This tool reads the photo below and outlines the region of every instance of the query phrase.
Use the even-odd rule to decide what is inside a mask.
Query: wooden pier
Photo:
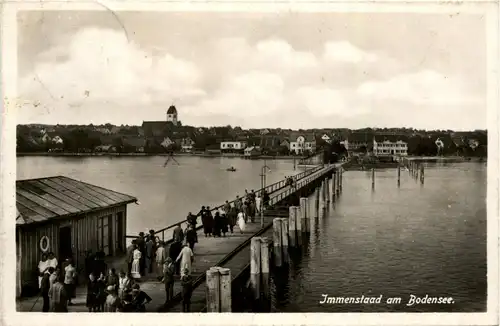
[[[288,206],[300,206],[300,197],[306,197],[314,192],[324,179],[331,176],[341,164],[335,165],[322,165],[309,169],[294,176],[294,183],[291,187],[285,180],[275,183],[257,191],[257,195],[262,195],[264,189],[270,196],[270,206],[263,215],[263,227],[261,227],[260,216],[257,215],[254,223],[247,223],[245,232],[241,233],[236,225],[234,229],[234,234],[227,233],[225,237],[204,237],[201,225],[198,229],[198,241],[194,248],[195,259],[193,265],[194,290],[191,302],[191,312],[202,311],[206,308],[206,272],[212,267],[222,267],[231,269],[231,279],[235,279],[249,267],[250,247],[251,237],[260,236],[272,239],[272,227],[274,218],[288,216]],[[177,278],[174,284],[174,299],[165,305],[165,292],[163,283],[156,279],[156,274],[145,275],[140,285],[142,290],[146,292],[153,300],[147,307],[148,312],[174,312],[182,310],[180,282]],[[74,305],[68,307],[70,312],[83,312],[88,310],[85,306],[86,289],[83,285],[78,287],[76,293],[77,297],[73,301]],[[26,298],[17,302],[17,311],[41,311],[42,300],[35,298]],[[184,220],[157,231],[156,235],[167,243],[171,242],[173,229],[179,225],[184,229],[187,222]],[[114,268],[118,271],[127,269],[124,257],[118,257],[108,263],[108,268]],[[136,236],[125,236],[130,239]],[[212,210],[220,209],[216,207]]]

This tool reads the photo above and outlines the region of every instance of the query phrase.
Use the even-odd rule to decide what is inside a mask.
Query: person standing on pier
[[[224,205],[223,209],[225,213],[225,214],[229,214],[229,213],[231,209],[231,205],[227,199]]]
[[[239,212],[238,215],[238,224],[240,231],[241,235],[245,230],[246,224],[244,214],[243,212]]]
[[[237,223],[237,218],[238,212],[236,208],[237,207],[232,206],[228,214],[228,221],[229,227],[231,234],[233,234],[234,228],[234,227]]]
[[[132,292],[132,304],[134,307],[135,312],[146,312],[146,308],[145,305],[151,302],[152,298],[145,292],[141,290],[139,284],[134,284]]]
[[[221,230],[223,237],[225,237],[227,232],[228,232],[228,224],[229,224],[227,216],[224,212],[221,216]]]
[[[166,304],[173,298],[174,278],[175,270],[175,266],[171,258],[169,257],[168,257],[164,265],[163,270],[163,281],[165,285],[166,299],[165,304]]]
[[[131,283],[132,281],[124,271],[120,271],[119,275],[118,286],[118,295],[121,299],[124,297],[124,293],[129,289],[130,289],[132,285]]]
[[[263,202],[263,207],[261,208],[267,208],[269,204],[270,198],[270,197],[267,191],[265,190],[263,190],[263,194],[262,198]]]
[[[57,277],[56,281],[53,286],[49,290],[49,295],[51,302],[51,312],[68,312],[67,306],[68,298],[62,282],[61,281],[62,276],[59,274]]]
[[[183,248],[179,255],[176,259],[176,263],[180,261],[180,265],[182,273],[186,274],[186,271],[190,274],[192,270],[192,264],[194,260],[194,256],[193,252],[187,243]]]
[[[248,222],[249,212],[249,207],[248,202],[246,199],[243,203],[242,207],[242,211],[244,215],[245,221],[246,224]]]
[[[133,253],[133,260],[131,274],[134,279],[140,279],[141,277],[141,273],[140,266],[141,262],[142,254],[138,247],[137,246]]]
[[[153,239],[151,236],[148,239],[147,243],[146,241],[146,250],[145,265],[146,263],[145,269],[148,273],[152,273],[153,264],[154,254],[154,246]]]
[[[53,272],[54,270],[51,266],[49,269],[45,271],[40,284],[41,284],[41,295],[43,299],[43,303],[42,312],[49,312],[50,308],[50,304],[49,291],[51,287],[50,281],[51,271]]]
[[[209,231],[209,235],[212,236],[213,236],[214,220],[214,218],[211,211],[209,206],[207,206],[205,211],[207,223],[207,227]]]
[[[193,280],[191,275],[190,275],[188,270],[184,270],[181,278],[182,290],[182,303],[183,307],[182,311],[185,312],[190,312],[190,307],[191,299],[193,288]]]
[[[176,242],[182,242],[184,239],[184,234],[182,229],[180,225],[181,224],[177,225],[173,231],[173,241]]]
[[[192,225],[195,229],[196,227],[197,221],[197,217],[190,212],[189,212],[186,221],[187,219],[188,224]]]
[[[163,273],[163,266],[167,258],[165,247],[165,243],[163,241],[159,241],[158,247],[156,251],[155,257],[156,261],[156,269],[157,277],[160,279]]]
[[[41,256],[41,260],[39,261],[38,268],[38,283],[40,290],[42,286],[41,285],[42,279],[44,275],[50,266],[49,267],[48,257],[44,252]]]
[[[87,290],[86,305],[90,313],[91,312],[96,312],[98,304],[97,303],[97,299],[99,291],[99,287],[97,279],[94,274],[94,273],[89,274],[89,279],[87,285]]]
[[[127,248],[127,273],[130,273],[132,268],[133,257],[133,253],[136,248],[136,240],[133,240],[131,244]]]
[[[220,237],[221,235],[221,217],[219,212],[217,211],[215,214],[214,220],[213,235],[215,237]]]
[[[179,264],[176,260],[182,250],[182,242],[178,241],[175,241],[170,245],[169,250],[169,256],[175,263],[175,273],[176,275],[180,275],[180,262]]]
[[[69,259],[67,261],[67,265],[64,270],[64,285],[67,296],[68,301],[68,305],[72,305],[72,301],[71,300],[76,297],[75,293],[76,285],[76,280],[77,272],[73,265],[72,261],[73,260]]]
[[[145,269],[145,258],[146,254],[145,249],[145,244],[144,232],[140,232],[139,234],[139,238],[137,240],[137,248],[140,252],[141,254],[139,264],[139,271],[141,275],[144,275]]]
[[[261,199],[260,195],[261,194],[257,195],[255,199],[256,213],[259,213],[259,215],[262,208],[261,206],[262,204],[262,197]]]
[[[208,215],[206,209],[205,211],[205,206],[202,206],[202,207],[199,214],[200,214],[204,231],[205,237],[211,235],[212,231],[212,227],[211,223],[209,223],[208,219]]]
[[[248,212],[252,223],[256,222],[255,221],[255,215],[256,211],[255,207],[255,203],[254,201],[250,201],[248,205]]]
[[[234,204],[238,211],[239,212],[243,211],[242,210],[243,203],[240,197],[237,194]]]
[[[191,250],[194,250],[194,246],[197,241],[197,236],[196,231],[192,225],[189,225],[186,231],[186,242],[188,243]]]
[[[255,202],[256,198],[256,195],[254,190],[252,189],[250,194],[250,198],[252,202]]]
[[[119,283],[119,278],[114,267],[109,270],[108,276],[106,278],[106,285],[107,287],[112,286],[116,289],[118,289]]]

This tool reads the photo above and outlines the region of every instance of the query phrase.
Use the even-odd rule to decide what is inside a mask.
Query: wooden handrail
[[[281,180],[265,187],[255,191],[255,194],[261,194],[264,189],[270,194],[279,190],[287,186],[286,184],[287,180]],[[324,166],[319,165],[314,168],[302,172],[291,177],[296,181],[314,173],[321,169]],[[177,226],[187,222],[185,218],[184,220],[177,222],[159,230],[155,232],[155,237],[161,233],[163,234],[164,232]],[[225,203],[212,209],[209,211],[214,212],[226,205]],[[132,235],[126,235],[125,238],[138,238],[138,236]],[[236,199],[229,202],[229,204],[233,204],[236,200]],[[200,215],[198,212],[195,216],[198,218]]]

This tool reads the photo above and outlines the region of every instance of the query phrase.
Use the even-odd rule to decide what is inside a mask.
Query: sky
[[[266,13],[137,12],[83,11],[27,11],[18,13],[18,95],[22,103],[17,115],[17,123],[72,124],[101,124],[105,123],[139,125],[144,121],[166,120],[166,111],[172,103],[177,107],[180,121],[185,125],[204,126],[230,125],[245,128],[324,128],[411,127],[421,129],[444,129],[463,130],[486,129],[486,38],[484,17],[477,15],[461,15],[409,13]]]

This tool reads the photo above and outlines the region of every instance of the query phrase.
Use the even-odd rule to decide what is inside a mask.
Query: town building
[[[95,252],[101,251],[107,256],[115,256],[125,253],[126,247],[127,204],[138,202],[135,197],[63,176],[55,176],[36,179],[20,180],[16,182],[16,205],[17,209],[16,224],[16,250],[18,266],[18,292],[25,289],[38,288],[37,267],[43,253],[53,252],[60,263],[71,257],[75,262],[77,269],[84,269],[86,253],[90,251]]]
[[[180,147],[182,152],[192,152],[195,142],[189,137],[185,137],[180,140]]]
[[[242,152],[247,146],[247,142],[245,141],[222,141],[220,144],[220,148],[221,152],[236,152],[240,151]]]
[[[346,149],[350,153],[362,150],[365,151],[369,150],[373,142],[373,134],[365,132],[353,132],[344,139],[341,143]]]
[[[144,137],[147,139],[155,139],[162,138],[170,134],[172,128],[179,124],[178,116],[178,112],[176,108],[172,104],[168,109],[166,113],[166,121],[143,121],[142,128],[144,132]]]
[[[373,139],[373,154],[376,156],[408,156],[408,143],[405,137],[396,135],[375,135]]]
[[[296,133],[292,133],[292,134],[289,141],[290,145],[290,152],[292,152],[298,155],[303,154],[307,152],[311,153],[315,152],[316,148],[316,140],[314,135],[304,135]]]

